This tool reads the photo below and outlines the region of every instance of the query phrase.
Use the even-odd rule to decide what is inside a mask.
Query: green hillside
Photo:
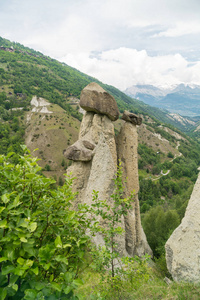
[[[9,189],[12,200],[16,203],[11,189],[20,188],[24,191],[22,185],[18,186],[18,180],[24,180],[18,172],[23,172],[23,161],[17,154],[24,154],[20,145],[25,143],[32,152],[35,148],[39,149],[33,153],[40,158],[38,170],[34,175],[36,188],[40,181],[48,185],[49,190],[52,195],[59,194],[60,189],[52,179],[44,178],[41,174],[55,179],[58,185],[63,186],[63,175],[70,162],[63,158],[63,149],[77,140],[78,132],[82,115],[79,111],[79,99],[81,91],[88,83],[95,81],[115,97],[121,113],[126,109],[143,117],[143,123],[138,129],[139,148],[138,146],[140,190],[139,196],[143,226],[149,243],[154,253],[156,264],[155,270],[148,271],[141,261],[132,266],[133,270],[135,265],[142,272],[133,281],[137,285],[131,285],[128,294],[140,300],[138,293],[142,293],[141,299],[154,299],[154,293],[161,299],[173,299],[174,293],[181,297],[182,289],[177,286],[167,287],[162,278],[169,275],[166,270],[164,255],[164,244],[172,232],[180,223],[183,216],[195,182],[198,175],[197,169],[200,164],[200,146],[198,140],[198,132],[190,137],[180,131],[180,129],[186,130],[185,126],[174,120],[169,118],[168,113],[147,105],[142,102],[131,98],[112,86],[106,85],[93,78],[36,51],[19,44],[0,38],[0,156],[13,151],[12,155],[5,159],[12,164],[0,164],[5,178],[2,179],[2,194]],[[90,258],[86,254],[88,249],[85,244],[80,259],[85,255],[84,265],[79,268],[77,279],[93,275],[97,283],[99,278],[98,271],[91,270],[87,273],[86,264],[90,265]],[[34,97],[48,102],[48,113],[42,113],[34,111],[34,106],[30,103]],[[27,202],[32,183],[32,174],[27,174],[27,184],[30,188],[25,191],[24,196]],[[93,290],[93,282],[89,281],[80,293],[90,293],[89,289]],[[114,282],[108,281],[106,285],[102,285],[104,292],[110,288],[111,295]],[[192,288],[186,286],[183,293],[189,297],[193,295]],[[128,283],[131,276],[136,276],[131,273],[122,274]],[[121,120],[117,120],[115,124],[116,134],[121,126]],[[142,288],[143,284],[149,289],[153,286],[154,290],[145,295],[145,289]],[[9,177],[8,168],[16,171]],[[122,285],[118,277],[116,284]],[[127,288],[123,281],[124,287],[124,296]],[[11,181],[7,183],[7,175]],[[0,287],[0,296],[3,291]],[[162,287],[159,291],[158,284]],[[18,167],[19,161],[22,166]],[[36,162],[32,162],[34,167]],[[151,279],[146,281],[147,277]],[[175,128],[176,124],[179,129]],[[23,209],[20,213],[24,213]]]
[[[79,97],[82,89],[89,83],[94,81],[101,85],[106,90],[115,97],[120,111],[122,112],[124,109],[128,109],[133,112],[138,113],[148,114],[163,122],[171,124],[175,126],[178,125],[181,129],[181,125],[173,119],[169,118],[167,112],[161,110],[147,105],[142,102],[131,98],[112,86],[107,85],[100,82],[96,79],[82,73],[75,69],[48,57],[34,50],[28,48],[18,43],[13,43],[0,37],[0,76],[1,98],[6,96],[10,102],[5,105],[10,108],[22,106],[25,107],[29,104],[31,97],[34,95],[48,99],[50,102],[58,104],[64,108],[70,111],[69,101],[67,101],[67,97],[72,96]],[[11,52],[3,50],[7,47],[10,47]],[[79,119],[81,115],[75,114]],[[19,94],[22,94],[20,98]]]

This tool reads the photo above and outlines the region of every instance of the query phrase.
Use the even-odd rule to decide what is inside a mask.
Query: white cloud
[[[61,60],[85,73],[97,78],[105,83],[113,85],[122,90],[124,90],[134,84],[152,84],[158,86],[169,86],[175,84],[183,83],[200,84],[200,62],[197,62],[190,65],[187,60],[183,58],[180,54],[160,56],[149,56],[145,50],[139,51],[127,48],[119,48],[119,49],[104,51],[96,57],[91,57],[89,53],[80,53],[77,55],[69,54],[61,59]]]
[[[123,90],[134,83],[163,85],[184,82],[200,82],[199,78],[200,74],[198,61],[192,65],[188,64],[189,59],[199,61],[199,46],[198,42],[200,31],[200,23],[199,18],[200,0],[100,0],[24,0],[8,0],[0,2],[0,36],[16,41],[66,63],[109,84],[115,85]],[[98,56],[92,55],[99,52]]]
[[[196,22],[198,21],[194,22],[187,22],[189,23],[182,22],[176,23],[173,27],[169,28],[165,31],[160,32],[159,34],[156,34],[152,37],[175,37],[182,36],[190,34],[196,34],[200,33],[200,22]]]

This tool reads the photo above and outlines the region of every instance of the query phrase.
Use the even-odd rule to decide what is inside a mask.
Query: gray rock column
[[[138,117],[134,114],[125,111],[122,118],[125,121],[117,138],[117,148],[118,158],[121,162],[122,169],[123,173],[124,191],[124,198],[130,197],[133,191],[132,207],[126,216],[124,216],[125,220],[125,227],[126,249],[128,253],[132,256],[136,255],[141,256],[147,253],[152,256],[152,252],[147,242],[146,237],[141,224],[140,211],[138,196],[139,187],[138,168],[138,158],[137,153],[138,141],[137,130],[136,125],[140,125],[142,123],[142,119]]]

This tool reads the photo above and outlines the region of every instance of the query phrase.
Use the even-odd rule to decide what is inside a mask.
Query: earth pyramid
[[[99,191],[99,199],[106,200],[112,205],[112,201],[111,196],[114,190],[114,183],[113,179],[117,171],[118,161],[120,158],[123,172],[124,190],[124,197],[129,197],[134,190],[133,202],[130,210],[126,216],[122,217],[121,225],[125,233],[117,239],[119,253],[122,255],[134,256],[135,255],[141,256],[147,253],[153,255],[147,241],[141,225],[138,196],[139,186],[138,178],[137,139],[137,130],[136,125],[141,125],[142,119],[128,112],[124,112],[123,118],[124,123],[117,138],[115,136],[113,121],[117,120],[119,116],[119,111],[115,99],[96,83],[91,83],[82,90],[80,98],[80,106],[86,110],[81,124],[78,141],[64,151],[64,156],[73,161],[71,166],[67,169],[67,173],[76,178],[73,183],[73,190],[78,193],[76,203],[84,203],[91,204],[93,190]],[[98,236],[94,238],[96,244],[103,244],[103,236]],[[124,180],[128,177],[127,181]]]

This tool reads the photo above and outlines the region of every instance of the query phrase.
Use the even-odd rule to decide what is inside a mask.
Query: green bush
[[[161,206],[157,206],[150,209],[144,216],[142,224],[149,244],[152,250],[155,257],[159,258],[164,252],[164,246],[167,240],[170,236],[174,230],[180,223],[180,219],[178,214],[175,210],[171,210],[165,211],[164,210]]]
[[[37,164],[37,159],[30,156],[24,146],[25,155],[19,158],[19,163],[15,165],[9,162],[12,153],[7,156],[0,155],[0,299],[67,299],[73,297],[74,291],[82,282],[78,277],[79,270],[84,261],[85,250],[90,240],[85,232],[89,225],[81,211],[75,212],[71,207],[71,202],[74,196],[71,190],[71,180],[66,181],[64,186],[54,190],[50,187],[55,181],[37,174],[42,170]]]

